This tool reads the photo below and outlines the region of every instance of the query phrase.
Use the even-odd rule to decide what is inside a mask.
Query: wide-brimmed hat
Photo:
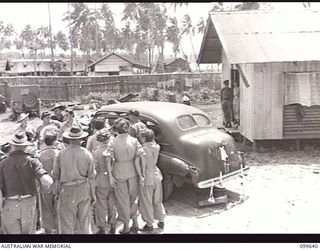
[[[66,106],[59,103],[57,103],[49,110],[52,111],[58,108],[61,110],[64,110]]]
[[[17,119],[17,122],[20,122],[26,118],[29,117],[29,113],[21,113]]]
[[[88,132],[84,132],[81,128],[77,127],[73,127],[69,130],[71,131],[64,132],[63,135],[64,138],[76,140],[74,139],[80,139],[84,138],[88,136]]]
[[[26,134],[24,131],[19,131],[15,133],[9,142],[11,145],[22,146],[27,146],[32,145],[32,143],[28,141]]]

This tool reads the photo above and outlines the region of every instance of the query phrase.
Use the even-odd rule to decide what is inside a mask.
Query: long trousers
[[[41,193],[40,196],[41,201],[42,221],[42,226],[46,231],[47,232],[51,233],[52,231],[57,229],[56,209],[56,206],[54,198],[52,193]]]
[[[90,205],[91,201],[90,188],[88,183],[84,181],[84,183],[67,186],[62,186],[60,191],[58,203],[57,207],[58,221],[58,234],[89,234],[90,220]]]
[[[19,200],[10,200],[8,199],[4,201],[3,213],[2,214],[2,219],[4,234],[35,234],[36,230],[36,196],[31,196],[33,197],[26,198]]]
[[[222,109],[224,117],[224,120],[226,123],[230,123],[233,115],[233,105],[231,100],[223,100],[222,103]]]
[[[130,218],[134,219],[133,220],[133,221],[137,221],[138,213],[138,194],[139,190],[138,185],[138,177],[136,176],[128,179],[116,179],[117,183],[117,187],[114,189],[116,201],[116,205],[118,214],[118,219],[122,221],[124,223],[125,227],[129,227]]]
[[[107,225],[106,216],[108,216],[108,223],[110,224],[114,224],[116,223],[116,219],[117,211],[115,204],[115,196],[114,191],[112,187],[108,187],[104,188],[100,187],[96,187],[96,194],[97,200],[95,206],[95,214],[96,226],[105,228]]]
[[[141,214],[142,218],[147,224],[152,225],[154,221],[154,219],[160,221],[164,221],[166,214],[164,207],[162,203],[162,199],[163,195],[162,190],[162,185],[161,181],[157,181],[154,185],[148,185],[139,188],[139,210]]]

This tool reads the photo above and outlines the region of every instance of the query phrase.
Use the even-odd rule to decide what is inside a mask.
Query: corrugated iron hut
[[[320,17],[320,11],[302,10],[303,11],[291,12],[243,11],[229,12],[210,12],[197,63],[222,63],[222,81],[229,79],[232,83],[239,81],[240,87],[240,133],[246,138],[253,142],[264,140],[320,138],[320,27],[319,23]]]

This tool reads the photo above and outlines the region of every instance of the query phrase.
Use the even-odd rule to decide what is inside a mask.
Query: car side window
[[[203,126],[207,126],[211,124],[210,120],[205,116],[201,114],[193,114],[193,117],[198,125],[201,127]]]
[[[177,118],[177,121],[180,128],[184,130],[184,129],[188,129],[194,127],[198,126],[197,125],[195,121],[192,117],[193,116],[187,115],[183,115],[185,116],[181,116]]]

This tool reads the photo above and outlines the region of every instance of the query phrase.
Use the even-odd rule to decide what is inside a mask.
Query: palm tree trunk
[[[73,75],[73,44],[72,40],[73,42],[72,35],[71,21],[70,12],[70,3],[68,3],[68,15],[69,23],[69,27],[70,45],[71,55],[70,70],[70,75]]]
[[[52,61],[54,61],[54,53],[52,41],[52,31],[51,18],[50,5],[48,2],[48,8],[49,24],[49,37],[50,45],[51,53]],[[53,70],[54,72],[54,69]]]
[[[193,43],[193,41],[191,33],[189,35],[191,43],[193,54],[195,59],[195,63],[197,60],[196,55]],[[197,67],[200,72],[200,68],[198,64],[197,63]]]

